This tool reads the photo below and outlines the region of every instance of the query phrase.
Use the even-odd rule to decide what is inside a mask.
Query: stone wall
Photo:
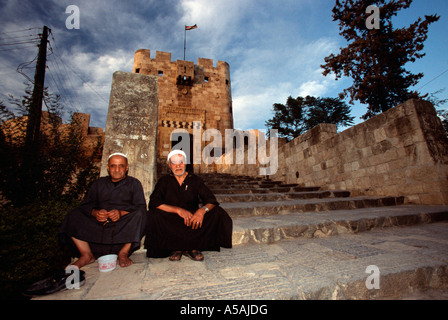
[[[94,160],[99,164],[101,162],[102,154],[102,148],[104,144],[105,134],[102,127],[91,127],[89,126],[91,115],[84,113],[73,113],[73,119],[80,127],[80,132],[82,136],[84,143],[84,147],[86,151],[86,154],[88,157],[92,155],[94,156]]]
[[[404,196],[407,203],[428,204],[448,204],[448,140],[434,108],[430,102],[419,100],[410,100],[402,104],[338,134],[335,125],[321,124],[286,144],[278,147],[278,171],[269,178],[289,183],[297,183],[303,186],[319,186],[325,189],[339,189],[351,191],[353,195]],[[216,171],[252,175],[259,175],[258,164],[256,165],[218,165]]]
[[[70,134],[70,128],[72,124],[78,125],[79,129],[78,133],[80,134],[83,143],[82,147],[87,158],[93,156],[94,161],[97,163],[101,163],[102,151],[102,146],[103,146],[105,134],[102,127],[90,127],[90,114],[74,112],[73,116],[72,123],[63,123],[61,117],[54,115],[51,117],[56,117],[57,129],[59,133],[63,136]],[[26,128],[28,120],[28,116],[24,116],[12,119],[11,119],[1,124],[0,130],[2,130],[6,140],[10,142],[15,141],[19,141],[25,137],[26,133]],[[46,111],[42,111],[40,132],[51,136],[54,124],[50,120],[50,114]]]

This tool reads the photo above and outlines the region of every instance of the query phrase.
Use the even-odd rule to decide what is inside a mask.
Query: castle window
[[[140,69],[141,68],[136,68],[135,73],[139,73]]]
[[[158,76],[163,76],[163,71],[159,70],[158,72]]]
[[[209,81],[209,77],[205,76],[204,78],[204,82],[208,83]]]
[[[229,83],[229,80],[227,78],[226,80],[226,85],[230,84]]]

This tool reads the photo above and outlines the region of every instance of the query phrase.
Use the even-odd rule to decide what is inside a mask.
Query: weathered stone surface
[[[102,176],[107,175],[107,159],[110,154],[116,152],[121,152],[127,154],[130,168],[128,174],[139,179],[142,183],[147,201],[156,181],[156,148],[158,113],[158,93],[157,78],[153,76],[116,71],[113,76],[112,87],[107,118],[104,147],[103,152],[101,172]]]
[[[253,243],[273,243],[284,239],[303,238],[316,238],[327,237],[342,234],[366,232],[375,229],[379,229],[397,226],[407,226],[424,223],[431,223],[443,220],[448,220],[448,207],[444,206],[400,206],[398,207],[384,207],[364,209],[359,209],[300,213],[293,210],[288,214],[257,217],[257,216],[237,218],[238,224],[234,226],[234,234],[233,241],[234,245]]]
[[[172,61],[170,52],[155,51],[155,58],[151,58],[149,49],[140,49],[135,52],[133,69],[134,73],[157,76],[159,88],[159,116],[157,144],[157,150],[159,161],[159,172],[165,172],[166,157],[171,150],[173,141],[179,141],[172,135],[174,131],[185,133],[183,139],[195,133],[195,122],[199,124],[199,139],[197,140],[200,150],[190,146],[183,145],[188,156],[194,161],[194,157],[201,157],[201,151],[207,143],[201,139],[204,129],[218,129],[224,138],[226,129],[233,129],[233,119],[230,68],[229,64],[223,61],[215,61],[216,68],[212,59],[199,58],[196,65],[190,61],[180,60]]]
[[[52,295],[36,298],[56,300],[85,299],[140,299],[163,300],[190,300],[293,299],[405,299],[428,298],[424,290],[430,290],[432,299],[446,299],[448,286],[447,222],[401,228],[379,229],[358,234],[347,234],[321,238],[303,238],[282,241],[271,245],[254,244],[239,246],[219,252],[205,252],[205,261],[198,263],[184,257],[180,262],[173,263],[166,259],[146,259],[143,252],[133,254],[134,264],[126,268],[117,267],[113,272],[100,273],[96,263],[85,266],[87,283],[78,290],[65,290]],[[376,265],[379,271],[379,289],[369,289],[366,285],[367,276],[366,267]]]
[[[432,104],[427,101],[411,99],[402,104],[337,134],[335,125],[321,124],[278,148],[278,171],[271,178],[287,183],[296,183],[302,186],[319,186],[323,188],[350,190],[353,195],[386,196],[405,196],[405,203],[448,205],[448,138]],[[237,166],[217,166],[218,172],[259,176],[257,165],[244,164]]]
[[[277,299],[401,299],[418,293],[417,297],[427,297],[423,291],[432,290],[431,296],[441,300],[447,297],[448,287],[448,206],[429,206],[403,205],[391,197],[384,197],[380,204],[376,198],[358,198],[361,208],[348,207],[343,210],[337,206],[323,211],[299,212],[293,208],[279,210],[270,205],[264,216],[233,217],[233,249],[223,249],[219,252],[204,252],[205,261],[197,263],[185,257],[179,262],[172,263],[167,259],[149,259],[145,257],[145,250],[141,249],[131,256],[134,262],[130,267],[117,269],[109,273],[100,273],[96,263],[86,266],[87,283],[78,290],[66,290],[40,299],[133,299],[176,300],[190,300]],[[261,189],[269,191],[256,195],[269,197],[271,188],[290,188],[284,195],[298,193],[297,186],[237,177],[202,175],[206,183],[234,189],[232,183],[249,188],[246,192]],[[377,266],[379,289],[368,288],[366,282],[370,274],[365,269],[370,266]],[[338,192],[314,192],[315,199],[304,199],[324,203],[329,200],[336,200]],[[350,199],[344,191],[339,195],[345,199]],[[257,202],[248,200],[247,209]],[[305,189],[303,193],[310,195],[311,190]],[[258,203],[264,204],[262,196]]]

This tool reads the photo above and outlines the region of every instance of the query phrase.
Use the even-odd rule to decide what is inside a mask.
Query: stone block
[[[127,154],[129,163],[129,175],[134,177],[140,180],[144,189],[146,200],[149,201],[149,196],[153,189],[156,181],[157,158],[156,149],[158,110],[158,91],[157,78],[153,76],[116,71],[113,76],[106,127],[102,161],[101,174],[103,176],[107,175],[107,159],[110,154],[116,152],[121,152]]]
[[[379,129],[374,131],[373,134],[374,132],[375,141],[380,142],[387,139],[387,135],[385,129],[383,128],[379,128]]]

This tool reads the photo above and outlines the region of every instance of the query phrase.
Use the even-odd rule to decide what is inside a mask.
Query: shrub
[[[57,269],[63,268],[70,263],[70,252],[59,244],[58,231],[67,212],[78,205],[79,201],[57,200],[53,200],[43,203],[36,203],[19,208],[13,207],[3,208],[0,212],[0,261],[0,299],[18,299],[25,298],[20,294],[24,289],[34,282],[51,275]]]

